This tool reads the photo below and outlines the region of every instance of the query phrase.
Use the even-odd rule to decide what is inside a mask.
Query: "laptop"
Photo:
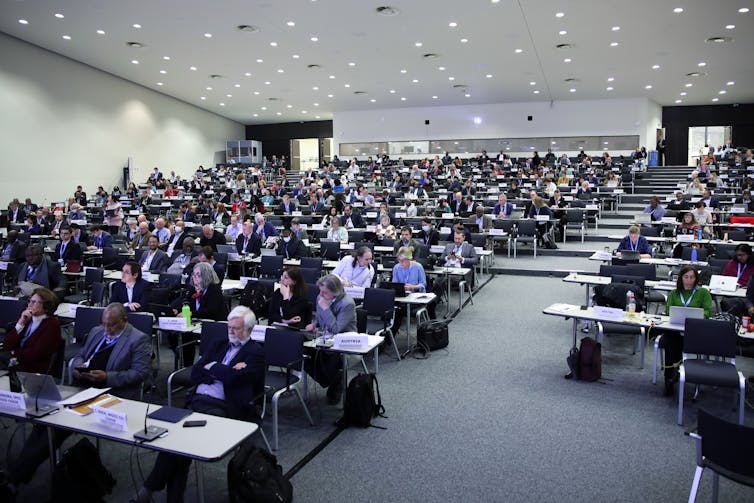
[[[664,326],[676,329],[683,330],[685,326],[685,321],[687,318],[696,319],[704,319],[704,308],[695,308],[679,306],[671,306],[669,313],[669,320]]]
[[[629,250],[620,250],[621,256],[619,257],[623,260],[632,260],[639,261],[641,258],[641,253],[637,251]]]
[[[67,393],[68,396],[64,397],[50,375],[24,372],[18,372],[18,376],[21,382],[26,395],[26,412],[28,416],[35,417],[42,417],[57,411],[58,410],[57,403],[67,397],[75,394],[76,390]]]
[[[276,254],[276,250],[274,249],[266,248],[262,248],[260,251],[260,255],[263,256],[275,256]]]
[[[395,291],[396,297],[406,297],[407,294],[405,288],[405,283],[397,282],[388,282],[384,283],[380,283],[380,287],[386,289],[392,289]]]
[[[148,307],[148,311],[154,315],[157,319],[161,317],[174,317],[175,315],[171,306],[167,305],[158,304],[150,303]]]
[[[643,224],[647,224],[651,223],[651,215],[646,213],[641,213],[643,214],[639,214],[635,215],[634,221],[637,223]]]
[[[237,254],[237,249],[235,245],[225,244],[219,244],[218,243],[217,248],[218,253],[236,254]]]
[[[731,276],[715,275],[711,275],[709,286],[709,289],[715,291],[733,292],[737,290],[738,287],[737,282],[737,278]]]

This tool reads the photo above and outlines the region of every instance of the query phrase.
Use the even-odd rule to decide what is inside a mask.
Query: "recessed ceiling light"
[[[394,94],[397,92],[393,89],[392,89],[390,90],[389,91],[390,94]]]
[[[318,105],[319,107],[319,103],[315,102],[314,104],[313,102],[313,106],[317,107]]]
[[[432,98],[433,99],[438,99],[438,96],[437,95],[433,95]]]
[[[575,88],[571,88],[570,87],[569,92],[573,93],[577,91],[576,90]]]
[[[457,27],[457,23],[455,22],[450,22],[449,25],[449,27]]]
[[[271,42],[270,43],[269,45],[273,47],[277,47],[278,43],[277,45],[277,42],[273,42],[275,41]]]
[[[355,67],[356,65],[356,63],[354,62],[349,62],[348,65],[350,67]]]
[[[68,35],[63,35],[62,38],[66,40],[71,40],[71,37]]]
[[[372,103],[375,103],[376,101],[376,99],[372,98],[374,99],[370,99],[371,104]]]
[[[219,105],[221,106],[225,106],[225,103],[224,102],[220,102]]]
[[[105,35],[105,31],[100,29],[95,32],[100,35]]]
[[[611,86],[609,86],[605,89],[608,91],[612,91],[613,89],[613,87]]]
[[[731,24],[729,24],[724,27],[729,30],[735,29],[735,25]]]
[[[206,100],[206,97],[205,96],[201,96],[200,99],[202,100]]]
[[[293,54],[292,57],[294,59],[298,59],[301,57],[297,54]]]
[[[258,114],[256,113],[251,114],[254,116],[252,117],[258,117]]]
[[[315,116],[316,119],[320,119],[320,116],[318,115]]]
[[[620,26],[614,26],[610,29],[612,29],[612,31],[618,31],[620,30]]]
[[[241,85],[237,83],[233,85],[235,86],[234,87],[236,88],[240,88],[241,86]]]
[[[617,42],[611,42],[610,45],[611,47],[615,47],[619,45],[619,43]]]
[[[160,70],[159,73],[161,74],[165,74],[168,72],[165,70]]]
[[[517,48],[514,52],[518,54],[522,53],[523,51],[523,49]]]
[[[255,95],[259,95],[261,93],[258,91],[253,91],[254,96]]]
[[[448,79],[450,81],[454,81],[455,79],[455,77],[451,76],[449,76]]]
[[[405,101],[408,99],[405,97],[401,97],[401,101]]]
[[[306,114],[309,112],[306,110],[302,110],[301,112],[302,114]]]
[[[471,94],[467,93],[463,96],[465,96],[467,98],[471,97]]]
[[[161,82],[160,82],[155,83],[159,86],[163,86],[164,84]]]
[[[287,26],[291,27],[295,26],[295,22],[291,21],[286,22]]]
[[[318,86],[313,86],[312,89],[316,91],[320,89],[319,88]]]
[[[681,13],[685,10],[684,9],[680,7],[677,7],[673,9],[674,14],[675,13]]]
[[[739,11],[737,12],[742,13],[747,13],[749,12],[749,8],[744,7],[737,10]]]
[[[284,70],[283,69],[279,69],[278,68],[277,73],[284,73]]]
[[[698,67],[702,67],[706,66],[706,62],[699,62],[698,65]]]
[[[197,69],[198,68],[194,66],[190,66],[189,69],[192,71],[196,71]]]
[[[65,17],[64,15],[60,13],[58,13],[54,14],[55,17],[59,19],[63,19]]]
[[[614,77],[608,77],[607,80],[609,82],[613,82],[615,80]]]
[[[345,89],[346,88],[350,88],[351,87],[350,84],[344,84]]]
[[[206,87],[206,90],[212,91],[210,90],[214,89],[210,86],[207,86],[209,87]]]
[[[533,94],[539,94],[540,92],[539,90],[535,90],[534,89]]]
[[[677,99],[676,98],[675,103],[682,103],[682,100],[681,99]]]
[[[318,37],[314,36],[309,39],[313,42],[318,42]]]
[[[402,69],[401,68],[400,73],[404,74],[408,72],[406,71],[408,70]]]
[[[691,83],[686,83],[685,86],[687,88],[691,87],[694,85]]]
[[[727,84],[729,86],[731,86],[735,84],[735,82],[733,81],[728,81]]]
[[[652,89],[652,85],[647,85],[646,84],[645,89]]]
[[[413,78],[412,83],[418,83],[419,81],[418,79],[414,79]]]
[[[333,98],[334,95],[332,94],[328,94],[327,97],[329,98]]]
[[[654,70],[660,69],[660,65],[656,64],[651,67]]]
[[[460,39],[460,42],[463,43],[467,43],[468,41],[468,39],[467,38],[464,38]]]
[[[564,17],[564,13],[562,12],[557,12],[555,15],[556,18],[560,18]]]
[[[443,66],[439,66],[441,67],[438,67],[438,70],[443,71],[447,69]]]
[[[266,106],[262,106],[261,109],[261,110],[265,111],[263,110],[267,110],[267,107]]]
[[[263,63],[263,59],[257,59],[256,62],[259,63]]]
[[[572,59],[570,58],[565,58],[564,61],[564,63],[568,63],[572,62]]]
[[[494,76],[491,74],[486,74],[485,77],[487,78],[491,78]]]
[[[141,25],[137,23],[136,23],[132,25],[133,28],[138,29],[142,28],[142,25]]]
[[[491,0],[492,3],[499,3],[500,0]]]
[[[269,85],[272,83],[269,81],[265,81],[264,83],[265,85]]]
[[[204,37],[207,38],[211,38],[212,36],[212,34],[210,33],[204,33]]]
[[[25,19],[20,19],[17,21],[21,24],[26,25],[28,24],[28,21]]]
[[[529,85],[532,86],[536,85],[536,82],[535,81],[531,81],[530,80]]]
[[[276,115],[280,116],[283,114],[280,112],[276,112]]]
[[[714,98],[710,101],[714,102],[718,102],[719,100],[719,98]]]
[[[249,72],[245,72],[245,74],[243,74],[247,77],[250,77],[252,74]]]
[[[718,94],[725,94],[728,92],[725,90],[720,90]]]
[[[562,30],[558,32],[560,36],[561,35],[566,35],[567,33],[567,31],[566,30]]]
[[[137,60],[132,60],[131,63],[134,64],[139,64],[139,61]]]
[[[423,45],[423,43],[421,42],[415,42],[415,46],[418,47],[422,47]]]

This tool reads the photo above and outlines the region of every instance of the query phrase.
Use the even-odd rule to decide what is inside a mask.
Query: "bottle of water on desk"
[[[696,247],[694,245],[691,250],[691,257],[690,255],[691,262],[697,262],[698,258],[698,251]]]
[[[634,318],[636,311],[636,304],[634,292],[629,290],[626,295],[626,309],[629,318]]]
[[[182,308],[182,316],[186,321],[186,326],[190,328],[191,326],[191,312],[190,308],[188,304],[184,304]]]
[[[701,227],[697,230],[697,238],[700,242],[702,240],[703,236],[703,231]]]

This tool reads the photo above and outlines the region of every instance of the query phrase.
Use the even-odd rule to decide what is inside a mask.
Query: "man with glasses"
[[[121,281],[113,284],[110,302],[121,304],[128,310],[134,312],[139,312],[143,311],[147,308],[151,294],[152,284],[141,277],[141,267],[137,262],[129,261],[122,268],[122,274]]]
[[[65,281],[58,263],[44,257],[41,246],[36,244],[27,247],[25,254],[26,262],[20,265],[18,279],[19,282],[29,282],[50,289],[60,295],[65,291]]]
[[[61,228],[60,233],[61,242],[57,244],[52,258],[57,261],[62,266],[68,261],[80,261],[82,256],[82,251],[80,246],[71,239],[72,235],[72,231],[71,227],[67,225]]]

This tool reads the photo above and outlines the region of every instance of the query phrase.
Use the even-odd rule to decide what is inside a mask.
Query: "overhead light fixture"
[[[555,15],[556,18],[560,18],[564,17],[564,13],[562,12],[557,12]]]
[[[286,22],[287,26],[291,27],[295,26],[295,22],[291,21]]]
[[[314,104],[313,102],[313,106],[317,107],[318,105],[319,107],[319,103],[315,102]]]
[[[735,82],[733,81],[728,81],[727,84],[729,86],[731,86],[735,84]]]
[[[210,91],[214,89],[210,86],[209,86],[205,88],[207,89],[206,90]]]
[[[455,22],[450,22],[449,24],[449,28],[450,27],[454,28],[457,27],[457,23]]]
[[[702,67],[706,66],[706,62],[699,62],[698,65],[698,67]]]
[[[488,79],[493,77],[493,75],[491,74],[486,74],[485,77],[488,78]]]
[[[615,80],[614,77],[608,77],[607,80],[609,82],[613,82]]]
[[[283,114],[280,112],[276,112],[276,115],[280,116]]]
[[[265,81],[264,83],[265,85],[269,85],[272,83],[269,81]]]
[[[418,79],[414,79],[413,78],[412,83],[418,83],[419,81]]]
[[[27,20],[25,19],[19,19],[18,21],[20,24],[27,25],[29,24]]]
[[[206,100],[206,97],[205,96],[201,96],[200,99],[202,100]]]
[[[464,38],[460,39],[460,42],[463,43],[467,43],[468,41],[468,39],[467,38]]]
[[[471,94],[467,93],[463,96],[465,96],[467,98],[471,97]]]
[[[277,73],[284,73],[284,70],[283,69],[279,69],[278,68]]]
[[[241,86],[241,85],[237,83],[233,85],[235,86],[234,87],[236,88],[240,88]]]
[[[727,93],[727,91],[725,90],[721,90],[717,93],[722,95]]]
[[[617,42],[611,42],[610,45],[611,47],[615,47],[619,45],[619,43]]]
[[[566,30],[562,30],[558,32],[560,36],[561,35],[566,35],[567,33],[567,31]]]
[[[254,116],[252,117],[258,117],[258,114],[256,113],[251,114]]]
[[[314,42],[318,42],[318,37],[314,36],[310,38],[310,41]]]
[[[68,35],[63,35],[62,38],[66,40],[71,40],[71,37]]]
[[[332,98],[335,96],[332,94],[328,94],[327,96],[328,98]]]
[[[718,102],[719,100],[719,98],[714,98],[710,101],[714,102]]]
[[[694,85],[691,83],[686,83],[685,86],[687,88],[691,87]]]
[[[742,13],[747,13],[751,10],[748,8],[744,7],[737,10],[739,11],[737,12]]]
[[[312,89],[313,90],[317,91],[318,89],[319,91],[319,87],[317,86],[313,86]]]
[[[278,45],[278,43],[273,41],[268,44],[273,47],[277,47]]]
[[[680,7],[677,7],[673,9],[674,14],[675,13],[681,13],[685,10],[684,9]]]
[[[612,91],[613,89],[613,87],[611,86],[609,86],[605,89],[608,91]]]
[[[394,94],[397,92],[393,89],[392,89],[390,90],[389,91],[390,94]]]
[[[133,28],[138,29],[142,28],[142,25],[137,23],[136,23],[132,25]]]
[[[156,85],[161,86],[163,86],[163,83],[161,82],[157,82]]]
[[[198,68],[194,66],[190,66],[189,69],[192,71],[196,71],[197,69]]]
[[[570,87],[569,92],[574,93],[576,92],[576,89],[575,88],[571,88]]]
[[[523,49],[517,48],[514,52],[518,54],[522,53],[523,51]]]
[[[433,95],[432,98],[433,99],[438,99],[438,96],[437,95]]]
[[[529,85],[532,86],[536,85],[536,82],[535,81],[531,81],[530,80]]]
[[[260,31],[259,27],[251,25],[242,24],[237,26],[237,30],[245,32],[255,33]]]
[[[534,89],[533,94],[539,94],[540,92],[539,90],[535,90]]]
[[[297,54],[293,54],[292,57],[294,59],[298,59],[301,57]]]
[[[247,77],[250,77],[252,74],[250,72],[246,72],[244,75]]]
[[[256,62],[259,63],[263,63],[263,59],[256,59]]]
[[[415,44],[413,44],[417,47],[422,47],[423,45],[423,43],[421,42],[415,42]]]
[[[654,70],[660,69],[660,65],[656,64],[651,67]]]
[[[401,97],[401,101],[405,101],[408,99],[405,97]]]
[[[131,63],[134,64],[139,64],[139,61],[137,60],[132,60]]]
[[[204,33],[204,37],[207,38],[212,38],[212,34],[210,33]]]
[[[224,102],[220,102],[219,105],[224,107],[225,105],[225,103]]]
[[[572,59],[570,58],[565,58],[564,61],[564,63],[568,63],[572,62]]]
[[[407,70],[406,69],[402,69],[401,68],[400,73],[405,74],[407,73]]]
[[[167,71],[163,69],[164,70],[160,70],[159,73],[162,74],[166,74],[167,72]]]
[[[651,85],[647,85],[646,84],[645,89],[652,89],[653,86]]]
[[[99,29],[95,32],[100,35],[105,35],[105,31],[100,29]]]
[[[731,24],[729,24],[724,27],[729,30],[735,29],[735,25]]]
[[[618,31],[620,30],[620,26],[614,26],[610,29],[613,31]]]
[[[686,92],[682,92],[678,94],[681,96],[686,96],[687,94]]]
[[[253,94],[256,95],[260,95],[260,92],[258,91],[253,91]]]
[[[60,13],[58,13],[54,14],[55,17],[59,19],[63,19],[65,17],[64,15]]]
[[[450,81],[454,81],[455,79],[455,77],[451,76],[449,76],[448,79]]]
[[[350,67],[355,67],[356,65],[356,63],[354,62],[349,62],[348,65]]]

